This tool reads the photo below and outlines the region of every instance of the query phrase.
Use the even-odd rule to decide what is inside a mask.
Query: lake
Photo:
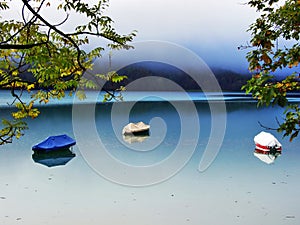
[[[283,147],[282,153],[273,164],[266,164],[252,155],[255,147],[253,137],[263,130],[258,121],[270,127],[276,127],[276,117],[280,118],[283,108],[257,108],[256,103],[248,97],[230,93],[225,95],[225,104],[222,96],[212,92],[208,97],[198,93],[191,93],[187,96],[174,93],[128,93],[124,102],[117,102],[96,104],[88,99],[84,104],[74,104],[72,99],[64,100],[63,104],[54,104],[40,108],[42,113],[38,119],[28,120],[29,128],[21,139],[8,145],[0,146],[0,224],[23,224],[34,225],[45,224],[66,225],[97,224],[148,225],[216,224],[229,225],[238,224],[249,225],[258,224],[271,225],[300,224],[299,212],[300,208],[300,165],[299,138],[290,143],[287,137],[282,139],[281,134],[270,131],[281,143]],[[50,167],[33,161],[31,147],[49,135],[67,134],[76,139],[77,143],[72,150],[77,155],[64,165]],[[134,139],[122,136],[122,128],[129,122],[139,122],[151,123],[150,135]],[[2,105],[10,99],[2,99],[1,118],[6,117],[12,110],[8,107]]]

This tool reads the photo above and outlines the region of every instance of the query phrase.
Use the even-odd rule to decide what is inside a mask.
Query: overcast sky
[[[220,67],[240,71],[247,71],[247,62],[245,58],[247,51],[236,50],[238,46],[247,42],[250,38],[250,34],[246,32],[249,25],[254,21],[257,16],[256,11],[245,4],[246,0],[224,0],[220,1],[214,0],[184,0],[179,1],[175,0],[110,0],[110,5],[106,13],[115,21],[115,26],[118,32],[125,34],[134,30],[138,30],[138,36],[133,40],[138,41],[154,40],[171,42],[180,45],[191,50],[202,58],[210,67]],[[59,14],[48,9],[49,7],[45,11],[48,19],[54,23],[54,21],[61,21],[65,18],[65,14]],[[20,10],[16,9],[21,5],[21,1],[12,1],[15,5],[9,13],[10,17],[20,16]],[[76,26],[82,22],[77,17],[72,19]],[[95,2],[95,0],[90,0],[90,2]]]
[[[247,70],[247,63],[245,56],[247,51],[241,51],[237,50],[238,46],[247,42],[250,38],[250,34],[246,32],[249,25],[254,21],[257,16],[255,10],[244,4],[245,0],[224,0],[220,1],[202,0],[186,0],[182,1],[168,0],[111,0],[108,13],[115,21],[115,25],[118,31],[125,33],[132,30],[138,30],[138,34],[135,41],[155,40],[170,41],[188,48],[196,53],[209,65],[237,70]]]

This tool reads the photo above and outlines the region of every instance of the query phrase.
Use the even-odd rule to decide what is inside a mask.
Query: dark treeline
[[[167,64],[155,62],[142,62],[140,63],[132,64],[116,72],[120,75],[126,75],[128,78],[119,83],[106,82],[104,86],[105,90],[114,90],[121,86],[126,86],[135,83],[135,86],[131,85],[126,89],[136,91],[170,91],[179,90],[168,84],[172,81],[178,85],[185,90],[190,91],[201,91],[201,89],[197,83],[187,74],[183,71],[173,66]],[[228,70],[217,68],[211,70],[212,71],[220,86],[223,91],[241,91],[241,87],[251,78],[249,74],[244,75]],[[29,82],[35,82],[35,78],[33,77],[31,73],[24,71],[20,76],[23,80],[27,80]],[[205,83],[205,77],[199,70],[199,79],[202,79],[203,83]],[[147,82],[140,78],[150,77],[151,75],[151,83]],[[103,85],[103,80],[97,80],[96,83]],[[34,87],[38,89],[40,87]],[[93,80],[96,78],[92,78]]]
[[[187,74],[183,71],[173,66],[162,63],[154,62],[143,62],[130,65],[118,71],[118,75],[126,75],[128,78],[120,83],[116,84],[107,83],[105,86],[106,89],[111,89],[115,88],[119,85],[125,86],[129,84],[134,81],[138,81],[134,87],[129,87],[130,90],[143,91],[149,91],[153,90],[164,91],[170,91],[175,90],[164,79],[170,80],[181,86],[183,89],[193,91],[201,91],[201,89],[197,83]],[[217,68],[211,69],[218,82],[220,86],[223,91],[241,91],[241,87],[247,82],[251,75],[248,74],[244,75],[228,70]],[[150,83],[143,82],[142,78],[139,82],[139,78],[149,77],[148,76],[152,76]],[[199,70],[199,79],[206,79],[201,73]],[[205,84],[205,80],[203,81]]]

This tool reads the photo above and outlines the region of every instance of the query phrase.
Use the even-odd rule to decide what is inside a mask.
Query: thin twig
[[[267,130],[278,130],[275,128],[268,127],[264,125],[259,121],[258,120],[259,125],[263,128]]]

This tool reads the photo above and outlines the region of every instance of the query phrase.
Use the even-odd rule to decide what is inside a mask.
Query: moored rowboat
[[[265,132],[264,133],[263,131],[254,137],[255,147],[255,152],[262,154],[266,154],[278,152],[281,152],[282,148],[282,146],[280,143],[272,134]]]
[[[56,150],[64,149],[69,148],[77,143],[76,142],[73,138],[72,138],[65,134],[63,135],[51,136],[46,139],[43,141],[33,146],[32,149],[34,151],[44,151],[46,152]]]

